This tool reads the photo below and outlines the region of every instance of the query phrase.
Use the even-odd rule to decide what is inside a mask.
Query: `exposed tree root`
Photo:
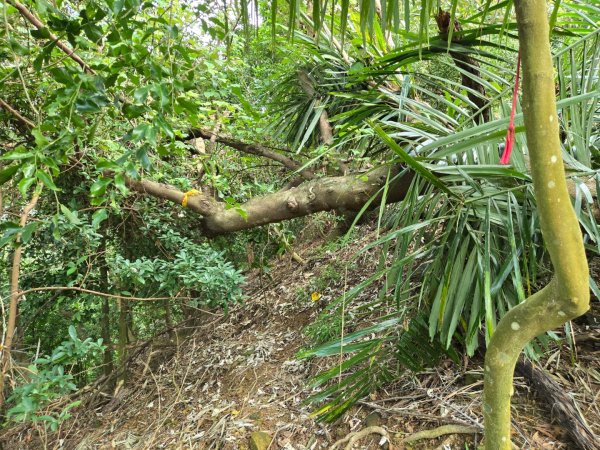
[[[367,427],[359,431],[348,434],[346,437],[335,442],[330,448],[330,450],[334,450],[343,444],[347,444],[346,445],[343,450],[351,450],[356,443],[361,439],[371,434],[378,434],[387,439],[389,444],[388,449],[393,450],[393,447],[390,435],[385,429],[379,426],[370,426],[372,427]]]
[[[429,439],[435,439],[442,436],[450,434],[471,434],[482,433],[481,427],[452,424],[448,425],[443,425],[433,429],[420,431],[405,437],[401,442],[405,444],[408,443],[412,443],[420,440]]]

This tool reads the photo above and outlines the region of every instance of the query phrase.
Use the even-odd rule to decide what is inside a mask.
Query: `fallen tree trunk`
[[[588,425],[578,408],[575,401],[558,383],[542,370],[538,369],[529,361],[524,360],[518,362],[515,370],[528,380],[529,384],[534,388],[535,395],[549,406],[552,414],[567,431],[568,435],[575,444],[578,449],[585,450],[600,450],[600,442]]]
[[[216,200],[200,192],[185,193],[167,185],[148,180],[127,180],[128,187],[135,191],[177,203],[186,203],[188,208],[202,215],[202,229],[208,235],[216,235],[253,228],[262,225],[305,216],[322,211],[335,211],[339,212],[360,211],[370,199],[375,207],[381,200],[381,192],[388,179],[390,183],[386,203],[392,203],[402,200],[407,192],[413,177],[412,172],[400,173],[404,169],[398,165],[380,167],[369,172],[336,177],[327,177],[308,181],[297,187],[252,199],[245,203],[232,207]]]

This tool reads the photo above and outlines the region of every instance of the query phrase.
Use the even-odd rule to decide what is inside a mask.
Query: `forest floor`
[[[302,402],[312,393],[306,384],[313,376],[331,365],[331,361],[295,359],[297,352],[309,344],[305,329],[322,311],[327,302],[371,275],[379,262],[375,252],[365,254],[358,260],[351,259],[375,234],[369,225],[361,225],[352,244],[344,247],[324,246],[322,241],[299,245],[294,249],[306,263],[301,265],[287,256],[276,262],[268,276],[256,270],[248,273],[245,302],[230,309],[228,314],[204,313],[196,326],[177,329],[177,346],[164,334],[131,353],[128,381],[108,394],[97,389],[99,382],[73,397],[83,401],[57,432],[45,432],[42,426],[19,426],[4,430],[0,436],[3,449],[65,448],[81,450],[104,449],[250,449],[250,435],[258,430],[268,433],[273,439],[270,450],[313,450],[330,448],[334,442],[368,426],[377,425],[388,431],[395,449],[474,449],[482,440],[482,359],[477,357],[458,365],[449,360],[419,374],[407,372],[393,384],[374,392],[334,424],[317,423],[311,415],[315,407]],[[575,340],[579,333],[592,337],[582,342],[575,360],[566,345],[554,351],[540,363],[573,399],[595,433],[600,434],[600,349],[598,345],[599,329],[583,325],[575,325]],[[516,377],[513,407],[514,442],[523,449],[570,449],[574,447],[566,431],[546,404],[535,399],[534,390],[523,378]],[[469,429],[470,433],[444,435],[437,438],[420,440],[410,446],[401,442],[405,436],[449,424],[459,424]],[[389,443],[379,435],[371,434],[356,444],[355,449],[389,449]],[[360,294],[366,297],[376,295],[378,286],[374,285]],[[309,293],[317,288],[322,297],[314,302]],[[595,316],[598,317],[598,300],[594,299]]]

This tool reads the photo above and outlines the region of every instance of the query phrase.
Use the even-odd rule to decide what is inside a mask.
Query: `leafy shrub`
[[[207,305],[211,307],[222,307],[227,310],[228,305],[242,300],[242,293],[241,286],[244,281],[244,276],[232,264],[224,258],[223,253],[215,250],[206,243],[199,244],[192,242],[175,232],[161,234],[159,238],[162,245],[172,256],[168,259],[141,257],[131,262],[120,255],[115,256],[113,273],[119,273],[123,285],[136,287],[140,292],[145,292],[152,295],[160,294],[174,297],[183,290],[187,291],[193,298],[189,306]]]
[[[69,326],[69,339],[54,349],[51,355],[38,358],[27,368],[24,383],[17,386],[9,398],[8,403],[14,405],[7,412],[7,418],[12,421],[19,422],[29,421],[36,422],[45,422],[53,431],[57,429],[59,424],[70,417],[68,411],[79,404],[79,402],[71,402],[59,412],[44,414],[39,414],[42,409],[54,400],[77,390],[72,372],[73,367],[85,359],[96,356],[103,351],[102,340],[94,341],[90,338],[80,341],[74,326]]]

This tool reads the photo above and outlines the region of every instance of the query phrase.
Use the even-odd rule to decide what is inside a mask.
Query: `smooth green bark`
[[[543,237],[551,258],[554,269],[554,277],[546,287],[512,309],[503,317],[493,335],[486,354],[484,390],[485,450],[511,450],[510,402],[513,391],[513,375],[516,362],[525,345],[537,336],[585,313],[589,307],[588,267],[579,224],[571,204],[562,161],[555,96],[555,80],[550,48],[547,4],[545,0],[515,0],[523,73],[523,109],[534,189]]]

